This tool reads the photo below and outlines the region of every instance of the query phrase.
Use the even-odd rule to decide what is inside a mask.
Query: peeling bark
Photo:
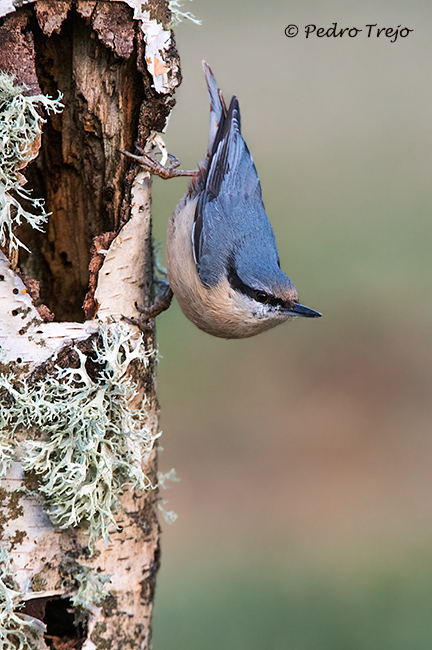
[[[0,3],[0,13],[5,16],[0,27],[0,69],[16,74],[17,82],[27,84],[30,94],[63,94],[64,112],[52,115],[45,126],[38,156],[23,172],[35,196],[46,198],[46,208],[51,214],[44,234],[21,225],[18,236],[32,252],[21,252],[17,268],[3,251],[0,255],[0,344],[3,352],[2,367],[32,385],[55,367],[71,365],[73,345],[90,357],[100,322],[137,314],[133,303],[148,304],[153,296],[153,262],[150,213],[151,180],[120,153],[120,149],[133,150],[135,140],[143,147],[152,131],[162,131],[174,103],[173,92],[181,80],[178,57],[171,34],[164,26],[170,18],[165,0],[152,0],[151,7],[139,2],[76,0],[39,0],[16,9],[7,0]],[[140,495],[129,490],[121,497],[123,510],[116,518],[118,528],[107,547],[99,539],[91,556],[84,524],[63,530],[54,525],[45,512],[36,475],[24,475],[20,463],[15,461],[0,486],[0,542],[8,548],[13,560],[14,581],[25,595],[24,614],[46,622],[45,645],[55,648],[66,642],[84,650],[110,648],[150,648],[151,620],[156,575],[159,564],[159,530],[155,489]],[[71,604],[67,597],[75,593],[77,585],[70,573],[73,563],[94,569],[97,574],[112,576],[107,588],[109,595],[100,606],[94,605],[77,625],[68,615]],[[138,384],[130,406],[137,409],[144,395],[148,401],[148,426],[157,434],[158,408],[155,392],[155,360],[146,367],[132,363],[128,372]],[[157,451],[155,447],[143,460],[144,470],[154,486],[157,482]],[[154,347],[154,332],[145,333],[146,350]],[[23,485],[33,489],[31,497],[22,491]]]

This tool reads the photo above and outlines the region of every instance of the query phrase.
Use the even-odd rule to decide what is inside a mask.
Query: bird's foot
[[[184,170],[178,169],[180,162],[176,157],[168,153],[162,139],[158,134],[154,133],[149,139],[144,149],[140,147],[135,142],[135,147],[139,154],[138,155],[125,151],[121,151],[121,153],[134,160],[140,164],[146,171],[153,175],[156,175],[163,179],[168,179],[183,176],[195,176],[199,170]],[[154,147],[158,147],[162,155],[162,161],[157,160],[155,156],[151,153]],[[165,164],[169,161],[169,164]]]
[[[140,316],[137,318],[129,318],[123,315],[123,320],[138,327],[143,332],[151,331],[154,327],[154,319],[161,313],[169,308],[173,297],[173,293],[171,288],[168,283],[163,282],[164,287],[156,297],[152,305],[146,308],[140,306],[135,303],[136,309],[140,312]]]

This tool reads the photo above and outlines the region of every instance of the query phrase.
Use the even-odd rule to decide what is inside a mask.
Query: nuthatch
[[[239,103],[233,95],[228,110],[210,67],[203,61],[203,67],[210,97],[210,121],[208,155],[196,171],[177,170],[178,160],[167,168],[143,152],[141,156],[128,155],[136,160],[147,170],[164,178],[187,175],[193,177],[186,194],[176,208],[169,222],[167,237],[167,269],[169,284],[185,315],[202,330],[215,336],[229,339],[250,337],[295,317],[320,317],[320,313],[298,303],[297,291],[289,277],[281,270],[275,238],[263,204],[260,182],[253,160],[241,133]],[[140,309],[144,315],[141,320],[129,319],[138,325],[164,309],[162,295],[152,309]],[[163,293],[163,297],[169,304],[172,294],[169,290]]]

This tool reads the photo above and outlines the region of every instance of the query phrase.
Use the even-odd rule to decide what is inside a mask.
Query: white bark
[[[83,648],[87,650],[121,646],[124,650],[150,647],[154,583],[159,561],[159,532],[155,489],[138,494],[129,489],[121,496],[123,510],[116,515],[118,530],[113,532],[107,547],[101,538],[95,544],[93,555],[89,555],[85,521],[73,528],[61,529],[48,517],[43,496],[34,492],[30,495],[22,490],[30,477],[24,477],[18,454],[0,485],[0,541],[10,551],[12,576],[29,608],[39,599],[73,595],[76,591],[72,572],[70,584],[66,584],[60,568],[72,560],[78,565],[93,569],[95,575],[112,576],[105,588],[110,597],[99,605],[89,605],[88,629]],[[135,302],[146,305],[151,300],[153,279],[150,206],[152,181],[138,167],[132,184],[130,213],[127,221],[112,240],[98,274],[94,296],[97,306],[95,319],[84,322],[43,322],[24,284],[5,255],[0,252],[0,340],[2,369],[12,371],[10,382],[25,380],[31,383],[36,375],[55,372],[56,355],[81,344],[97,333],[101,322],[110,323],[120,322],[123,316],[136,317]],[[140,20],[146,43],[145,61],[156,91],[167,103],[180,78],[178,61],[173,53],[172,33],[154,19],[143,2],[126,1],[134,10],[134,17]],[[140,410],[144,396],[147,400],[147,417],[145,425],[155,439],[158,434],[158,409],[154,391],[155,362],[149,366],[133,362],[125,376],[126,382],[130,374],[136,382],[136,390],[129,396],[128,407]],[[41,5],[40,25],[47,37],[58,34],[71,4],[68,0],[57,3],[46,0]],[[112,169],[126,135],[104,131],[101,150],[108,153]],[[153,487],[157,484],[156,448],[151,448],[142,460],[143,470]],[[80,18],[74,20],[89,20],[96,4],[100,15],[104,4],[80,0],[76,4]],[[137,341],[144,341],[147,354],[155,344],[152,332],[142,339],[136,328],[131,327],[131,351]],[[113,186],[116,196],[116,210],[124,219],[124,197],[118,196],[122,187],[117,178]],[[20,10],[9,0],[0,0],[0,17]],[[101,47],[110,47],[109,22],[102,24]],[[20,24],[25,24],[28,8],[23,9],[13,38],[20,38]],[[83,224],[87,215],[71,213],[67,218]],[[113,86],[121,87],[122,70],[113,73]],[[31,71],[31,60],[24,72],[37,87],[38,80]],[[101,89],[95,89],[95,97],[105,99],[104,79],[100,79]],[[91,114],[96,123],[113,104]],[[22,52],[31,57],[33,42],[28,38]],[[75,74],[74,79],[80,92],[86,81]],[[70,195],[66,192],[55,205],[62,208]],[[138,126],[139,135],[146,132],[147,124],[140,122]],[[158,98],[154,115],[160,115],[162,103]],[[123,43],[135,43],[129,31]],[[121,129],[123,117],[122,113],[114,126]],[[117,46],[113,37],[112,49],[119,55]],[[93,67],[91,72],[96,79],[99,68]],[[58,201],[57,187],[50,196]],[[31,440],[35,433],[32,429],[26,433]],[[136,456],[143,448],[136,442]],[[124,109],[119,98],[119,114]]]
[[[158,523],[153,519],[148,531],[143,530],[142,511],[145,507],[146,495],[138,496],[129,491],[121,498],[125,513],[119,515],[117,522],[123,531],[113,534],[111,544],[106,548],[102,540],[96,543],[94,555],[90,558],[84,553],[88,540],[81,529],[61,530],[53,524],[45,513],[42,499],[19,494],[24,484],[21,463],[14,462],[1,486],[5,496],[19,495],[14,508],[3,506],[3,514],[9,519],[3,543],[12,543],[12,568],[14,577],[26,600],[66,594],[59,578],[59,568],[70,550],[81,549],[79,564],[93,568],[112,578],[106,590],[115,598],[116,608],[124,616],[107,618],[101,607],[92,607],[88,636],[83,648],[91,650],[114,633],[109,624],[115,625],[115,636],[126,641],[133,635],[137,621],[149,629],[152,601],[143,605],[140,595],[146,588],[146,576],[153,578],[159,538]],[[122,314],[137,315],[134,303],[142,301],[142,287],[148,284],[149,268],[144,252],[149,250],[150,226],[150,181],[139,171],[134,186],[131,219],[125,225],[110,246],[100,273],[96,296],[99,303],[98,319],[84,323],[42,323],[21,280],[8,267],[7,261],[2,253],[0,271],[5,279],[0,284],[0,306],[2,317],[0,324],[0,342],[7,361],[23,358],[18,367],[32,369],[72,342],[85,339],[97,330],[100,320],[120,319]],[[149,403],[148,422],[153,431],[157,434],[157,409],[154,402]],[[155,450],[144,460],[146,473],[154,478]],[[147,647],[148,632],[142,639],[142,648]],[[12,316],[15,309],[19,315]]]

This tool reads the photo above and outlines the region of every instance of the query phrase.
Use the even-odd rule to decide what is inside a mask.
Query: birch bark
[[[135,141],[143,147],[153,131],[162,131],[174,103],[173,94],[181,79],[178,56],[169,23],[170,15],[165,0],[138,2],[75,0],[21,2],[18,8],[9,0],[0,0],[0,69],[16,75],[16,83],[28,85],[28,94],[63,95],[64,111],[51,115],[44,127],[38,156],[22,171],[35,196],[43,197],[50,216],[43,234],[23,224],[15,234],[32,252],[21,251],[18,259],[5,245],[0,255],[0,338],[3,385],[0,389],[5,430],[13,431],[8,442],[13,459],[0,485],[0,542],[5,553],[0,581],[0,610],[8,598],[25,604],[13,614],[27,623],[23,637],[4,637],[30,648],[149,648],[156,573],[159,565],[159,526],[157,516],[157,462],[158,406],[155,391],[154,331],[141,335],[121,321],[121,315],[136,316],[135,303],[149,304],[153,297],[153,260],[151,230],[151,179],[120,154],[120,150],[133,150]],[[93,504],[102,493],[106,507],[108,484],[113,491],[123,477],[125,484],[111,500],[115,526],[105,512],[106,534],[89,547],[89,520],[78,515],[61,496],[66,473],[76,466],[76,499],[80,505],[87,486]],[[88,404],[82,401],[86,381],[93,400],[103,399],[125,428],[119,436],[126,451],[123,459],[117,457],[112,427],[88,422]],[[72,413],[79,407],[88,447],[82,446],[79,466],[76,455],[81,433]],[[70,441],[71,464],[57,473],[56,465]],[[67,409],[58,401],[57,384],[60,392],[69,385],[71,396]],[[96,471],[85,455],[90,452],[105,464]],[[46,448],[54,434],[59,441],[49,453]],[[63,525],[69,515],[76,518],[75,525]],[[68,441],[69,428],[77,438]],[[121,395],[122,382],[129,392]]]

